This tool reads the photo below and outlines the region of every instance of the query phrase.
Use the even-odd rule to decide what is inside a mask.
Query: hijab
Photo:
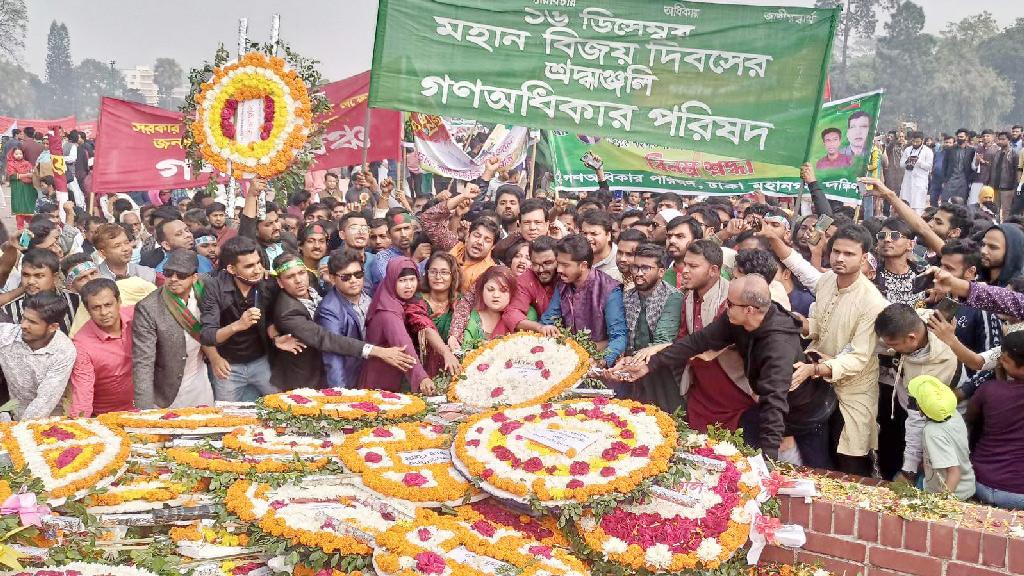
[[[391,259],[388,263],[384,279],[379,284],[371,302],[366,317],[367,326],[375,315],[383,313],[390,313],[402,318],[404,314],[404,301],[398,297],[396,288],[398,280],[404,271],[411,270],[418,278],[419,274],[416,264],[410,257],[402,256]]]
[[[33,167],[32,163],[23,158],[21,160],[14,158],[15,151],[20,149],[16,148],[10,151],[7,156],[7,164],[6,175],[9,176],[29,173],[32,171]]]

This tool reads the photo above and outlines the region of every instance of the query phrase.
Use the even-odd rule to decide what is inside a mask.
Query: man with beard
[[[595,359],[599,366],[612,366],[626,348],[628,332],[625,321],[621,284],[603,272],[591,268],[593,261],[593,252],[588,241],[582,235],[569,235],[556,244],[556,268],[559,281],[547,309],[541,317],[542,328],[540,333],[550,337],[557,337],[560,331],[554,324],[560,320],[562,326],[578,332],[588,328],[592,340],[602,353],[600,360]]]
[[[966,202],[971,180],[973,173],[972,164],[974,159],[975,151],[970,142],[969,133],[965,127],[956,131],[956,146],[946,152],[943,168],[941,201],[946,202],[955,197],[960,198]]]
[[[671,266],[666,270],[664,279],[669,285],[681,290],[683,289],[683,279],[682,274],[685,270],[685,265],[683,261],[686,255],[686,249],[693,242],[703,238],[703,226],[699,221],[691,216],[677,216],[667,223],[665,235],[666,254],[672,261]]]
[[[663,247],[653,244],[643,244],[634,249],[632,261],[628,268],[633,287],[624,292],[624,303],[628,336],[626,354],[631,355],[637,351],[652,345],[671,344],[679,331],[682,302],[681,292],[663,281],[665,252]],[[642,402],[654,405],[671,414],[682,404],[682,398],[676,385],[677,379],[671,369],[667,368],[648,375],[637,382],[632,397]]]
[[[263,220],[257,221],[258,204],[263,193],[268,190],[267,181],[258,177],[251,181],[239,221],[238,228],[238,235],[253,239],[259,244],[259,253],[264,270],[268,270],[273,259],[285,251],[298,252],[297,243],[294,234],[282,232],[282,209],[273,201],[265,201],[265,216]]]
[[[581,234],[588,240],[594,253],[594,269],[604,272],[621,283],[623,278],[616,265],[616,257],[617,247],[612,241],[612,220],[608,213],[602,210],[591,210],[578,216],[578,225]]]
[[[370,293],[372,294],[385,276],[388,262],[397,257],[411,255],[411,246],[415,231],[415,219],[406,209],[397,207],[388,210],[385,217],[390,243],[389,247],[376,253],[370,271]]]
[[[525,195],[520,187],[513,184],[504,184],[497,189],[495,199],[496,211],[501,222],[502,228],[506,234],[511,234],[517,231],[520,214],[520,208]]]
[[[171,251],[178,249],[194,251],[195,246],[193,236],[187,224],[182,220],[165,220],[155,229],[157,241],[164,252],[164,259],[153,269],[162,275],[164,266]],[[205,274],[213,271],[213,263],[207,258],[199,254],[198,258],[199,266],[199,273]]]
[[[206,213],[210,226],[213,230],[217,239],[218,246],[222,245],[225,241],[237,235],[237,229],[228,225],[226,214],[226,206],[219,202],[212,202],[206,209]]]
[[[465,242],[459,241],[458,235],[449,228],[450,213],[461,203],[467,200],[471,203],[480,195],[480,187],[473,183],[468,183],[463,192],[424,211],[421,216],[422,229],[430,239],[434,249],[448,251],[454,256],[460,267],[461,279],[459,291],[463,294],[469,294],[474,288],[477,278],[495,263],[491,256],[491,251],[500,234],[499,226],[489,217],[481,212],[470,225]]]
[[[906,223],[920,238],[925,247],[934,254],[938,253],[947,241],[968,236],[970,231],[969,214],[965,206],[949,203],[941,204],[927,222],[918,212],[914,210],[892,190],[876,178],[862,178],[858,180],[873,187],[872,194],[888,203],[894,212],[894,217]]]
[[[286,354],[276,357],[271,370],[270,384],[278,389],[287,390],[302,386],[322,387],[336,384],[324,382],[321,352],[365,359],[374,357],[404,372],[416,364],[416,359],[406,354],[402,348],[385,348],[373,345],[342,335],[333,333],[317,324],[313,319],[321,299],[319,294],[309,285],[309,277],[302,259],[292,254],[285,253],[274,261],[277,284],[281,290],[274,304],[272,321],[280,333],[291,334],[306,346],[298,354]]]
[[[991,179],[991,172],[999,152],[999,148],[996,143],[995,135],[992,129],[983,129],[981,137],[981,143],[974,147],[975,153],[972,165],[974,175],[971,181],[968,204],[978,204],[981,187],[988,185]]]
[[[1010,133],[1011,139],[1011,148],[1019,155],[1024,154],[1024,128],[1020,125],[1013,125]]]
[[[929,197],[931,205],[937,205],[942,191],[943,175],[945,171],[945,163],[950,150],[954,148],[956,144],[955,137],[950,135],[943,135],[941,147],[935,152],[933,166],[933,173],[929,183]]]
[[[629,289],[632,285],[632,266],[636,251],[640,245],[647,242],[647,236],[641,231],[634,229],[627,229],[621,233],[617,244],[616,261],[616,265],[620,273],[624,279],[624,289]]]
[[[106,278],[97,278],[86,284],[81,293],[82,301],[91,318],[73,338],[77,354],[71,377],[71,404],[67,416],[87,418],[110,412],[129,411],[134,408],[134,390],[132,380],[131,334],[135,307],[122,307],[118,288],[113,280]]]
[[[838,398],[839,410],[835,412],[831,423],[832,449],[837,467],[841,471],[870,477],[872,470],[870,451],[877,448],[878,376],[877,338],[874,329],[874,320],[888,304],[872,283],[861,272],[871,248],[871,235],[862,225],[850,224],[839,229],[833,237],[830,258],[831,270],[822,274],[813,288],[817,300],[810,317],[804,320],[802,334],[812,341],[808,350],[815,352],[820,361],[794,363],[791,390],[796,390],[807,381],[820,378],[832,384]]]
[[[871,118],[869,114],[863,111],[858,111],[848,117],[848,124],[847,137],[849,144],[840,150],[840,154],[848,156],[854,159],[860,156],[864,156],[868,154],[869,150],[867,143],[871,125]]]
[[[1024,199],[1016,196],[1016,189],[1021,180],[1021,172],[1019,168],[1019,154],[1011,148],[1009,134],[1001,131],[996,137],[997,151],[991,158],[990,178],[986,183],[997,191],[1002,218],[1004,221],[1013,215],[1018,214],[1024,209]]]
[[[920,213],[928,206],[928,186],[933,167],[934,153],[930,148],[924,145],[924,140],[922,132],[910,132],[910,145],[903,150],[900,159],[901,166],[905,169],[905,173],[900,191],[900,197],[905,201],[916,211]]]
[[[52,292],[42,292],[28,298],[24,305],[22,318],[17,322],[0,322],[0,367],[6,380],[7,390],[15,405],[13,416],[15,420],[30,420],[46,418],[61,414],[60,403],[65,393],[77,353],[73,343],[60,329],[59,323],[68,315],[67,301]]]
[[[389,229],[388,222],[382,218],[373,218],[369,223],[369,233],[367,247],[367,253],[375,255],[387,250],[391,247],[391,238],[389,234]]]
[[[319,268],[321,259],[327,254],[328,231],[325,227],[326,221],[320,221],[304,225],[298,236],[300,247],[301,259],[309,276],[307,284],[321,296],[325,290],[324,286],[321,284]]]
[[[982,269],[980,279],[992,285],[1004,287],[1008,285],[1011,280],[1020,273],[1024,264],[1024,234],[1019,227],[1013,224],[1002,224],[993,226],[986,231],[982,239],[980,252]]]
[[[206,294],[201,304],[201,324],[200,343],[204,346],[215,346],[220,356],[212,365],[214,377],[213,384],[215,399],[219,401],[252,401],[264,395],[279,392],[270,382],[271,373],[268,357],[271,348],[268,331],[270,308],[277,287],[264,280],[265,270],[261,261],[266,252],[253,240],[243,234],[226,242],[221,251],[220,260],[223,268],[211,275],[205,283]],[[295,341],[289,336],[275,336],[274,344],[282,348],[294,348]]]
[[[509,304],[503,314],[503,323],[507,326],[513,326],[517,330],[523,330],[539,332],[542,327],[540,323],[528,319],[527,315],[531,306],[535,311],[545,311],[548,307],[555,287],[557,260],[555,250],[556,242],[552,237],[541,236],[530,244],[531,267],[520,274],[517,278],[516,292],[511,296]]]

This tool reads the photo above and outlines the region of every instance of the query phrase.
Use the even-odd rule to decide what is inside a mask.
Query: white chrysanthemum
[[[721,545],[714,539],[710,538],[705,538],[696,550],[697,557],[703,562],[708,563],[717,559],[722,550]]]
[[[592,531],[596,526],[596,520],[591,516],[586,516],[581,518],[579,522],[581,529],[586,532]]]
[[[721,503],[722,501],[721,497],[717,494],[711,490],[707,490],[700,496],[701,506],[706,510],[707,510]]]
[[[831,576],[831,574],[829,571],[822,569],[818,568],[813,574],[813,576]]]
[[[713,448],[714,452],[719,455],[725,457],[730,457],[734,456],[738,453],[738,449],[732,444],[728,442],[717,442]]]
[[[604,552],[611,554],[620,554],[626,552],[628,549],[628,544],[624,541],[616,537],[608,537],[603,543],[602,547]]]
[[[757,471],[753,470],[749,470],[741,475],[740,482],[745,485],[752,486],[759,486],[761,482],[761,476]]]
[[[752,515],[743,507],[739,507],[733,509],[730,516],[731,520],[739,524],[749,524],[752,519]]]
[[[401,568],[406,570],[410,570],[414,569],[416,565],[416,561],[412,557],[408,556],[401,556],[399,560],[399,564]]]
[[[673,554],[667,545],[659,543],[649,548],[645,552],[645,561],[647,565],[660,569],[666,569],[671,565]]]
[[[686,441],[687,445],[702,445],[706,443],[708,438],[706,434],[696,434],[692,433],[687,436]]]

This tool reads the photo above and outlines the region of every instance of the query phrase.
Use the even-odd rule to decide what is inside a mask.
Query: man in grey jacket
[[[215,348],[200,346],[199,335],[201,327],[199,305],[205,291],[197,273],[197,255],[193,252],[181,249],[170,252],[164,267],[166,281],[164,286],[153,292],[136,304],[132,338],[133,378],[135,393],[135,407],[140,409],[213,405],[214,398],[204,355],[212,362],[223,362]]]

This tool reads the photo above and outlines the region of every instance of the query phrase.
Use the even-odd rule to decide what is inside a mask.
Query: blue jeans
[[[1007,509],[1024,510],[1024,494],[1014,493],[988,487],[977,481],[976,486],[975,497],[982,502],[997,507]]]
[[[268,360],[266,356],[256,360],[245,363],[230,363],[230,373],[227,379],[212,378],[215,399],[219,401],[242,402],[251,402],[265,395],[281,392],[269,383],[271,373]]]

